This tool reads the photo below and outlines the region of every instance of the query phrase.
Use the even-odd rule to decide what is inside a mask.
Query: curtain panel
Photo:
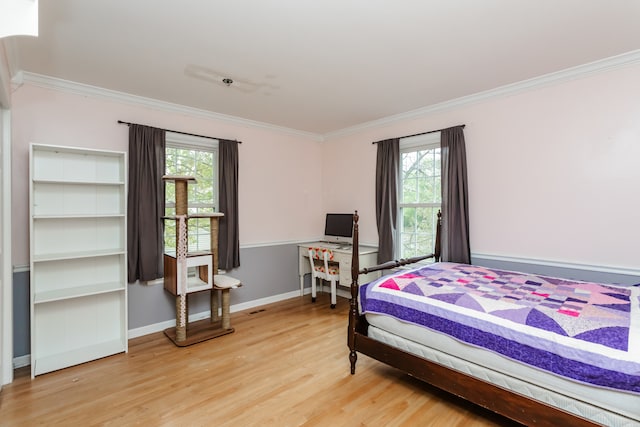
[[[136,280],[148,281],[163,277],[163,234],[164,226],[162,218],[164,214],[164,184],[162,180],[165,170],[165,130],[136,124],[130,124],[129,130],[128,192],[127,211],[128,282],[133,284]]]
[[[442,238],[441,257],[443,261],[463,263],[470,263],[468,193],[467,170],[465,140],[462,125],[441,130],[441,162],[442,184]]]
[[[219,268],[229,270],[240,266],[239,239],[238,200],[238,185],[239,163],[238,142],[229,140],[219,139],[219,196],[220,212],[225,214],[220,220],[219,231]]]
[[[397,226],[398,192],[399,148],[399,138],[385,140],[377,143],[376,180],[376,220],[379,238],[378,251],[378,263],[381,263],[393,260],[395,255],[396,228]]]

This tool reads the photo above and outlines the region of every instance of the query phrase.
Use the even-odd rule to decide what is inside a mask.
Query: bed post
[[[348,346],[350,350],[349,358],[351,367],[351,375],[355,374],[355,367],[357,359],[357,354],[355,348],[355,338],[356,326],[358,318],[358,294],[359,288],[358,284],[359,270],[359,234],[358,223],[359,217],[356,210],[353,216],[353,233],[352,256],[352,263],[351,274],[352,278],[348,330]]]
[[[441,253],[441,238],[442,218],[442,214],[440,210],[438,210],[437,214],[436,235],[434,251],[434,258],[435,262],[439,262],[440,261]]]

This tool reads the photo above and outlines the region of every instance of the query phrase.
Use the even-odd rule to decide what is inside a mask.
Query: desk
[[[308,247],[320,247],[330,249],[334,252],[334,261],[339,264],[340,285],[349,287],[352,282],[351,274],[352,258],[352,245],[321,242],[310,242],[299,244],[299,269],[300,291],[302,296],[304,291],[304,275],[311,272],[308,256]],[[377,264],[377,255],[378,251],[377,247],[359,245],[359,263],[360,269],[373,266]],[[358,283],[366,283],[379,277],[379,272],[375,272],[365,275],[361,275]]]

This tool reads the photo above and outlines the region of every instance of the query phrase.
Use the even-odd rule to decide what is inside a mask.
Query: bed
[[[392,262],[360,270],[358,262],[358,216],[356,211],[354,222],[351,296],[349,314],[348,340],[351,374],[355,374],[358,354],[366,355],[453,394],[526,425],[617,426],[640,426],[640,288],[575,281],[475,266],[440,262],[440,219],[438,223],[435,254]],[[367,284],[358,284],[358,275],[384,270],[393,272]],[[415,268],[409,265],[432,257],[436,263],[419,263]]]

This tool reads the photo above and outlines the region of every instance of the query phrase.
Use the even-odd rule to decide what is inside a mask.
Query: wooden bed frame
[[[384,263],[373,267],[360,270],[358,252],[359,241],[358,222],[359,217],[356,210],[354,218],[351,297],[349,315],[348,336],[349,358],[351,365],[351,375],[355,374],[357,353],[361,353],[402,371],[425,382],[494,412],[526,425],[553,426],[565,425],[578,426],[597,426],[598,424],[538,401],[433,362],[375,340],[368,336],[368,323],[364,316],[359,314],[358,305],[359,286],[358,281],[359,275],[402,266],[422,260],[432,258],[439,262],[440,254],[441,215],[438,213],[435,250],[434,254]]]

